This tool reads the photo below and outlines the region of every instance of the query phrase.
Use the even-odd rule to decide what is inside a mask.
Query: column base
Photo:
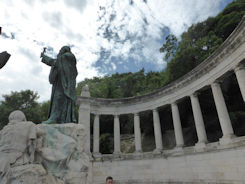
[[[221,145],[225,145],[229,144],[233,142],[232,139],[236,137],[234,134],[228,134],[230,135],[226,135],[219,139],[220,146]]]
[[[94,154],[93,152],[93,156],[96,157],[101,157],[103,155],[99,152],[95,152]]]
[[[100,161],[102,157],[102,154],[98,152],[97,153],[93,153],[93,157],[95,161]]]
[[[133,157],[136,159],[142,159],[143,157],[143,152],[138,150],[139,151],[135,151],[133,154]]]
[[[121,154],[121,152],[113,152],[113,155],[115,158],[119,158]]]
[[[86,152],[88,156],[90,161],[93,161],[94,159],[91,152]]]
[[[162,149],[156,148],[157,149],[153,150],[153,154],[160,154],[164,151]]]
[[[136,155],[141,155],[143,153],[142,150],[137,150],[133,153]]]
[[[204,150],[206,147],[206,142],[197,142],[195,145],[194,149],[197,151],[204,151]]]
[[[174,151],[183,151],[183,145],[176,145],[176,148],[175,146]]]

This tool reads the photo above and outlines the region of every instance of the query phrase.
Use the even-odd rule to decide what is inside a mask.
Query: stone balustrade
[[[99,144],[99,139],[100,125],[99,121],[100,115],[114,115],[114,155],[120,155],[120,115],[127,114],[134,114],[135,149],[138,154],[142,152],[140,120],[140,113],[146,111],[152,111],[153,117],[153,124],[156,148],[152,153],[161,153],[163,149],[161,126],[158,109],[165,106],[171,106],[174,130],[176,142],[176,148],[181,149],[184,145],[183,132],[178,104],[183,98],[190,98],[198,140],[196,144],[196,148],[205,147],[208,141],[203,119],[202,112],[199,102],[199,92],[205,89],[210,88],[212,92],[219,120],[223,135],[219,142],[222,144],[229,144],[235,136],[220,85],[220,83],[228,75],[235,73],[244,102],[245,100],[245,69],[244,65],[245,53],[245,17],[238,26],[222,45],[210,56],[203,62],[191,71],[179,79],[162,88],[145,95],[119,99],[106,99],[90,97],[89,90],[87,86],[83,88],[81,96],[78,97],[77,102],[79,106],[79,123],[84,124],[88,132],[90,132],[90,118],[91,114],[95,115],[93,129],[93,155],[100,155]],[[88,135],[86,148],[87,152],[90,152],[90,135]]]

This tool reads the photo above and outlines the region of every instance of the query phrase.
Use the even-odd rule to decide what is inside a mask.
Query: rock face
[[[83,126],[72,123],[65,124],[43,125],[44,124],[36,125],[31,122],[26,121],[25,115],[20,111],[15,111],[9,115],[9,123],[0,132],[0,184],[20,184],[18,183],[31,184],[88,184],[87,180],[89,161],[89,157],[84,151],[84,138],[86,134]]]

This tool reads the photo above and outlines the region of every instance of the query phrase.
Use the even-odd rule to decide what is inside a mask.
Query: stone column
[[[163,148],[162,139],[162,135],[160,121],[159,114],[157,109],[153,109],[153,117],[154,133],[155,138],[156,150],[155,148],[154,152],[161,152]]]
[[[120,126],[119,117],[118,115],[114,115],[114,154],[120,154],[121,150],[120,152]]]
[[[172,114],[174,129],[176,141],[176,147],[179,148],[177,147],[182,147],[184,145],[184,141],[183,136],[182,127],[179,114],[179,110],[177,105],[175,101],[174,103],[171,104]]]
[[[135,113],[134,116],[134,126],[135,142],[135,151],[138,152],[142,152],[142,148],[141,137],[140,120],[139,114],[137,113]]]
[[[93,137],[94,135],[93,140],[93,154],[97,155],[100,154],[99,147],[100,142],[99,144],[100,130],[99,115],[100,114],[95,114],[94,120],[93,131]]]
[[[218,115],[218,116],[223,134],[223,136],[221,140],[219,140],[223,143],[227,143],[230,142],[230,137],[231,139],[234,135],[234,133],[231,122],[228,112],[225,102],[220,85],[218,82],[213,82],[215,83],[211,84],[211,87],[214,98],[215,103]]]
[[[236,70],[234,70],[236,75],[239,86],[244,102],[245,102],[245,67],[243,66],[239,66],[234,69]]]
[[[207,136],[204,123],[202,114],[198,98],[197,93],[195,93],[190,96],[192,107],[194,119],[197,133],[198,138],[198,142],[197,145],[202,146],[200,145],[205,146],[205,143],[207,143]]]
[[[78,122],[79,124],[83,124],[85,128],[86,134],[85,138],[86,140],[84,148],[84,151],[89,154],[91,153],[90,148],[90,103],[89,99],[86,99],[81,102],[80,101],[79,109],[79,113]],[[89,89],[87,85],[85,85],[82,89],[81,96],[86,97],[90,97],[90,94]]]

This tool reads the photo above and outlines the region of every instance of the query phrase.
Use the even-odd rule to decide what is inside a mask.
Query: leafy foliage
[[[0,120],[1,124],[0,125],[0,130],[8,121],[8,117],[11,112],[15,110],[19,110],[23,111],[26,116],[27,119],[36,123],[40,123],[42,118],[42,115],[44,115],[44,107],[37,102],[37,100],[39,97],[37,93],[30,90],[24,90],[26,91],[15,92],[11,92],[11,94],[7,95],[3,95],[4,100],[1,102],[0,107]]]
[[[80,94],[82,88],[86,83],[89,87],[90,93],[92,97],[103,98],[121,98],[134,96],[138,96],[143,94],[148,93],[163,86],[163,80],[165,73],[163,72],[150,72],[146,74],[145,75],[144,69],[142,69],[138,72],[134,73],[129,72],[129,73],[118,74],[118,73],[114,74],[111,76],[106,76],[102,78],[95,77],[92,79],[86,79],[78,84],[77,90],[77,94]]]
[[[181,35],[181,39],[177,44],[172,35],[166,37],[167,41],[159,50],[166,53],[165,59],[168,59],[170,55],[172,59],[168,62],[166,70],[165,82],[169,83],[185,74],[191,70],[203,61],[220,46],[223,41],[228,37],[238,24],[241,20],[245,12],[245,0],[237,0],[228,5],[220,14],[215,17],[211,17],[204,21],[193,25],[185,32]],[[174,46],[178,45],[177,48]]]
[[[165,39],[166,39],[166,41],[160,49],[160,52],[164,52],[166,53],[165,57],[164,57],[167,62],[170,58],[172,58],[176,53],[178,40],[176,36],[172,34],[168,35]]]

